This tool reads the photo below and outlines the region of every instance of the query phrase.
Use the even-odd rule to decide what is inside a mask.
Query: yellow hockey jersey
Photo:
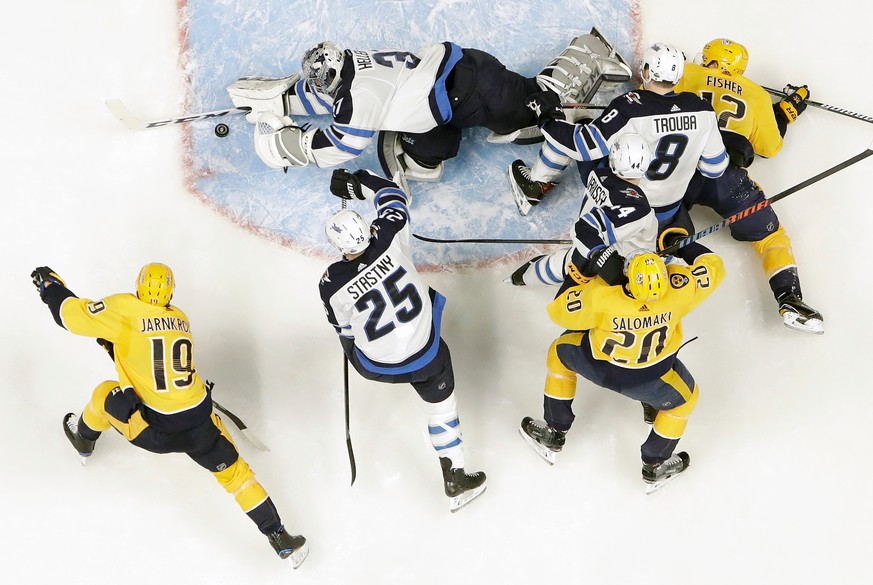
[[[580,331],[587,330],[593,357],[624,368],[638,369],[651,366],[677,353],[682,341],[681,319],[711,294],[724,278],[724,266],[721,258],[712,252],[699,255],[692,266],[668,265],[669,288],[662,298],[655,302],[638,301],[629,294],[622,285],[611,286],[598,277],[587,284],[569,288],[549,304],[548,311],[551,320],[567,330]]]
[[[676,92],[685,91],[696,93],[711,103],[717,115],[720,129],[739,134],[749,140],[756,154],[766,157],[771,157],[777,154],[782,146],[783,140],[776,122],[772,101],[768,93],[760,86],[742,75],[729,75],[719,70],[688,63],[685,67],[683,75],[675,89]]]
[[[146,406],[161,414],[174,414],[199,406],[207,396],[205,386],[196,369],[193,342],[188,319],[184,312],[174,306],[158,307],[141,301],[133,294],[124,293],[110,296],[98,301],[73,297],[66,298],[60,308],[60,314],[64,327],[74,334],[110,340],[114,345],[115,363],[121,387],[131,386]]]

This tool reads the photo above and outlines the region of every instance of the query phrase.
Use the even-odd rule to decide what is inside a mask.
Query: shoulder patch
[[[92,302],[87,304],[87,309],[90,314],[95,315],[105,310],[106,308],[104,301],[98,301]]]
[[[670,276],[670,283],[673,289],[680,289],[687,285],[691,281],[688,277],[683,274],[679,273],[675,273]]]
[[[625,94],[624,96],[630,105],[631,104],[635,103],[639,105],[643,105],[642,104],[639,93],[632,91]]]

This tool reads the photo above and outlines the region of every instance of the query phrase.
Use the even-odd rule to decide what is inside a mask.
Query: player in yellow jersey
[[[805,109],[809,93],[807,86],[791,87],[788,96],[775,104],[763,88],[744,76],[749,54],[744,46],[729,39],[721,38],[706,44],[702,53],[702,65],[688,64],[675,90],[693,92],[711,102],[717,115],[722,138],[730,158],[730,164],[721,177],[711,180],[697,174],[685,198],[686,208],[696,204],[707,205],[726,218],[764,200],[765,196],[758,184],[751,180],[746,169],[754,160],[755,156],[772,157],[781,149],[786,129]],[[795,258],[792,251],[790,239],[771,206],[729,225],[735,240],[751,242],[760,257],[785,325],[793,329],[820,334],[824,332],[822,315],[804,303]]]
[[[118,381],[105,381],[97,386],[81,416],[70,413],[64,417],[63,426],[66,436],[83,459],[90,456],[102,432],[113,428],[133,445],[155,453],[186,453],[199,465],[208,469],[258,527],[281,558],[290,558],[295,569],[309,554],[305,538],[286,532],[273,502],[235,446],[222,421],[213,411],[210,390],[196,370],[193,339],[188,318],[182,310],[170,304],[175,284],[172,271],[165,265],[151,262],[142,268],[136,282],[136,294],[120,293],[95,301],[78,297],[67,288],[63,280],[48,267],[37,267],[30,276],[58,325],[73,333],[96,338],[115,361]]]
[[[598,277],[584,284],[566,287],[548,307],[550,319],[567,330],[549,348],[547,360],[548,371],[544,391],[544,422],[527,416],[521,421],[520,434],[535,451],[553,465],[575,418],[572,409],[578,374],[595,384],[641,402],[656,413],[651,431],[641,447],[642,475],[650,493],[689,467],[690,458],[686,452],[673,453],[685,429],[686,423],[698,400],[699,390],[692,376],[676,355],[682,343],[681,319],[711,294],[725,277],[721,259],[699,243],[691,243],[676,252],[688,265],[671,264],[668,268],[659,255],[647,252],[629,256],[626,263],[627,282],[611,286]]]

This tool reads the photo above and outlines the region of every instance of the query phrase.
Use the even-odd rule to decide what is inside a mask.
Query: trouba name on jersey
[[[385,255],[374,263],[366,270],[360,273],[356,279],[352,281],[346,286],[346,290],[353,300],[357,300],[365,293],[374,286],[380,283],[383,278],[396,268],[393,260],[390,255]]]
[[[145,318],[141,319],[141,333],[160,331],[180,331],[186,333],[190,333],[190,328],[189,323],[177,317],[156,317],[154,318]]]
[[[695,130],[698,128],[697,121],[697,117],[693,115],[674,115],[669,116],[653,118],[654,128],[656,133],[667,133],[671,132]]]

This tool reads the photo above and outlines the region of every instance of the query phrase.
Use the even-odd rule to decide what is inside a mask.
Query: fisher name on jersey
[[[766,157],[772,157],[781,150],[783,140],[773,112],[773,103],[768,93],[760,86],[742,75],[729,75],[717,69],[708,68],[694,64],[687,64],[677,87],[677,91],[693,92],[711,103],[717,115],[719,125],[723,132],[736,134],[746,139],[751,145],[755,154]]]
[[[579,161],[589,161],[606,157],[611,146],[620,135],[631,133],[641,134],[652,149],[653,159],[640,185],[657,214],[660,208],[668,208],[680,201],[695,171],[699,170],[705,177],[716,178],[723,173],[728,161],[712,106],[698,96],[687,92],[663,95],[641,89],[618,96],[610,103],[599,118],[589,123],[577,124],[556,120],[545,123],[542,128],[548,148]]]
[[[636,300],[621,285],[609,286],[599,277],[585,285],[571,287],[558,296],[548,307],[548,313],[553,322],[570,331],[588,331],[584,342],[593,357],[621,370],[637,370],[650,367],[654,370],[668,370],[672,365],[671,357],[678,351],[682,341],[681,319],[711,294],[724,278],[724,266],[720,257],[699,246],[703,253],[693,258],[690,266],[672,264],[667,266],[669,287],[667,292],[659,301],[647,302]]]
[[[396,50],[344,50],[345,61],[340,75],[341,79],[333,98],[314,91],[303,78],[294,85],[288,97],[290,115],[309,115],[332,114],[333,122],[328,128],[315,130],[311,145],[316,164],[321,167],[338,165],[359,156],[379,131],[390,131],[424,133],[451,120],[452,111],[446,87],[446,82],[452,69],[462,56],[462,48],[450,41],[422,47],[414,53]]]
[[[409,218],[405,195],[402,190],[393,187],[378,190],[375,201],[379,216],[371,224],[371,240],[363,254],[351,260],[344,259],[329,266],[318,286],[328,320],[340,336],[354,341],[355,351],[363,367],[372,372],[382,374],[402,374],[418,370],[433,360],[439,348],[441,317],[446,298],[422,283],[411,257]]]

